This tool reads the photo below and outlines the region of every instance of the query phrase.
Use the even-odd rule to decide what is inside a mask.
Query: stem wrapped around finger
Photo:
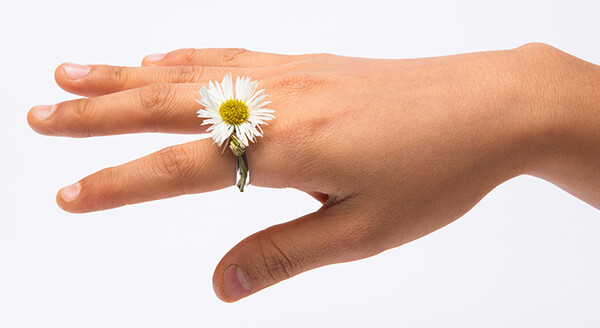
[[[247,183],[248,179],[248,163],[247,158],[245,152],[246,150],[233,133],[230,137],[230,141],[229,145],[237,161],[237,173],[239,177],[236,185],[241,192],[243,192],[244,188]]]

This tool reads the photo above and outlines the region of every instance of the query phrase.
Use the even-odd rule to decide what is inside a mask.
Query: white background
[[[519,177],[498,187],[460,221],[417,241],[366,260],[326,267],[295,277],[234,304],[221,303],[213,293],[211,279],[215,265],[230,248],[250,233],[316,210],[320,204],[298,191],[251,188],[241,196],[234,188],[202,195],[193,195],[84,215],[66,214],[55,205],[55,191],[92,172],[198,136],[153,135],[145,134],[74,140],[36,135],[26,124],[26,111],[35,104],[50,104],[73,98],[54,85],[53,70],[62,62],[138,65],[144,55],[185,47],[243,47],[255,50],[288,53],[328,52],[351,56],[398,58],[431,56],[516,47],[530,41],[544,41],[591,62],[600,63],[598,1],[408,1],[303,1],[295,3],[284,1],[71,1],[4,1],[0,8],[1,62],[0,92],[3,105],[0,114],[0,327],[383,327],[600,327],[600,212],[546,182],[530,177]],[[232,201],[245,210],[232,209]]]

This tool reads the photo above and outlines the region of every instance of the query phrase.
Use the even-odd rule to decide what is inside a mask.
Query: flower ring
[[[221,147],[226,141],[237,160],[237,173],[236,184],[241,192],[249,182],[249,172],[247,158],[245,152],[250,142],[255,142],[257,136],[262,136],[262,129],[259,124],[267,124],[266,121],[273,119],[275,111],[264,107],[272,102],[265,100],[264,89],[257,91],[258,81],[252,81],[250,77],[237,77],[234,86],[231,74],[227,74],[220,83],[216,81],[210,81],[207,87],[202,87],[199,92],[201,97],[198,101],[204,108],[197,111],[198,117],[204,118],[202,125],[211,125],[207,130],[210,134],[214,143]]]

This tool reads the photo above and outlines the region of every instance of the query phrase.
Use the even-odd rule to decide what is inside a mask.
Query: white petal
[[[247,103],[248,107],[253,108],[258,108],[258,106],[257,105],[263,101],[267,96],[268,95],[260,95],[262,96],[254,97],[253,98],[253,99]]]
[[[253,94],[255,90],[258,83],[257,81],[251,81],[251,77],[245,77],[240,80],[240,88],[238,93],[236,90],[236,95],[237,99],[238,99],[247,104],[248,104],[248,101]],[[237,87],[237,81],[236,83],[236,89]]]
[[[243,99],[243,95],[244,97],[246,91],[246,87],[245,78],[239,76],[236,78],[235,87],[235,99],[241,100],[244,101]]]
[[[221,122],[215,121],[217,120],[210,118],[208,118],[204,120],[203,121],[201,125],[206,125],[211,124],[213,125]]]
[[[260,109],[264,106],[270,104],[268,103],[272,103],[269,101],[265,101],[257,105],[252,106],[252,109],[255,110]]]
[[[248,130],[250,134],[250,136],[253,142],[255,141],[257,136],[262,136],[262,133],[258,131],[257,127],[260,126],[257,124],[248,124]]]
[[[211,134],[214,141],[218,146],[221,146],[229,137],[233,131],[233,127],[223,122],[222,123],[212,126],[215,128]]]
[[[251,108],[250,111],[252,113],[263,114],[274,113],[275,111],[271,109],[263,107],[257,107],[255,108]]]
[[[259,119],[253,118],[255,119],[248,119],[248,123],[253,124],[251,125],[267,124],[266,121]]]
[[[231,74],[226,74],[228,75],[225,75],[221,84],[225,100],[234,99],[233,82]]]
[[[219,103],[219,104],[225,101],[226,101],[222,88],[220,83],[215,81],[213,85],[213,81],[209,81],[209,88],[212,92],[212,96],[214,97],[215,102]]]
[[[246,147],[250,144],[249,143],[248,139],[244,130],[244,124],[234,127],[236,128],[236,138],[237,136],[241,144],[245,147]]]
[[[247,101],[246,103],[249,104],[254,101],[255,98],[262,94],[265,90],[263,89],[260,90],[254,93],[253,94]]]
[[[219,101],[218,96],[214,90],[205,90],[205,91],[201,93],[202,97],[200,103],[206,107],[214,108],[218,108],[219,107],[221,102]]]
[[[275,117],[274,115],[267,112],[251,112],[248,119],[249,121],[253,120],[258,119],[265,121],[273,119]]]

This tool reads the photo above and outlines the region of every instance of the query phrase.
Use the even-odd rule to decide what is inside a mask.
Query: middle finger
[[[55,71],[55,79],[58,85],[68,92],[84,96],[98,96],[136,88],[156,83],[199,83],[214,80],[221,80],[224,75],[229,73],[240,76],[247,75],[251,76],[255,79],[274,73],[275,68],[264,68],[258,69],[252,68],[190,66],[152,67],[125,67],[102,65],[81,65],[69,63],[62,63]]]

